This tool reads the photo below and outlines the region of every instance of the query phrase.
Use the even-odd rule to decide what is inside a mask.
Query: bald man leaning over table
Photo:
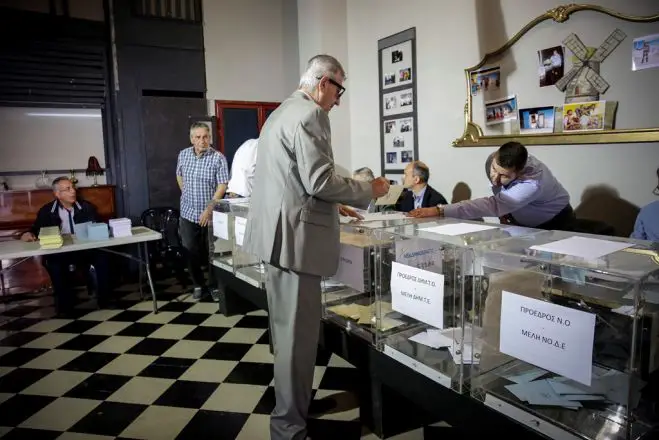
[[[529,155],[526,148],[518,142],[509,142],[500,147],[499,150],[489,156],[485,165],[486,172],[492,184],[492,196],[443,205],[412,210],[409,215],[413,217],[449,217],[469,220],[485,217],[498,217],[505,223],[541,229],[573,231],[575,226],[575,216],[571,206],[569,194],[546,165],[533,156]]]

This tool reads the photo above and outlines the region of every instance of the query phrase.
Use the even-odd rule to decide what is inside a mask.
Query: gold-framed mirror
[[[466,103],[464,109],[464,133],[452,143],[456,147],[498,146],[513,140],[529,145],[551,145],[613,143],[659,142],[659,15],[659,2],[656,14],[643,16],[626,15],[597,5],[571,4],[556,7],[533,19],[503,45],[494,51],[486,53],[479,63],[464,70],[466,82]],[[642,101],[646,111],[639,111],[634,106]],[[646,102],[656,109],[647,112]]]

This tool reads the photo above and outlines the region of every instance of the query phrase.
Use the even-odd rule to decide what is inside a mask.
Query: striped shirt
[[[197,224],[201,215],[212,199],[219,184],[226,184],[229,180],[228,164],[224,155],[210,147],[198,157],[194,151],[194,147],[188,147],[179,153],[176,170],[176,175],[182,177],[183,185],[180,201],[180,214],[182,218]]]

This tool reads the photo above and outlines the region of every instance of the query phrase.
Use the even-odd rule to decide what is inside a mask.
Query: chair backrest
[[[162,234],[161,246],[168,248],[178,248],[182,247],[181,239],[179,233],[179,226],[180,210],[170,207],[157,207],[155,208],[150,208],[144,211],[141,216],[141,224]]]

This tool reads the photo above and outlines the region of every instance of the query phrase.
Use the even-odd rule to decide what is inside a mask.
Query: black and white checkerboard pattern
[[[77,308],[75,319],[53,319],[52,297],[47,293],[0,306],[0,437],[7,439],[199,439],[208,438],[254,440],[268,439],[269,415],[274,405],[272,356],[269,352],[266,314],[262,310],[229,318],[218,313],[218,304],[209,300],[195,301],[172,282],[158,283],[160,313],[152,314],[150,300],[142,301],[136,285],[124,286],[118,294],[122,295],[117,310],[96,310],[94,301],[85,298]],[[335,409],[310,419],[309,427],[314,439],[378,439],[360,424],[358,406],[353,390],[357,379],[356,369],[335,355],[319,352],[314,382],[314,399],[330,397],[337,403]],[[416,431],[395,437],[402,439],[421,439],[424,433]]]

